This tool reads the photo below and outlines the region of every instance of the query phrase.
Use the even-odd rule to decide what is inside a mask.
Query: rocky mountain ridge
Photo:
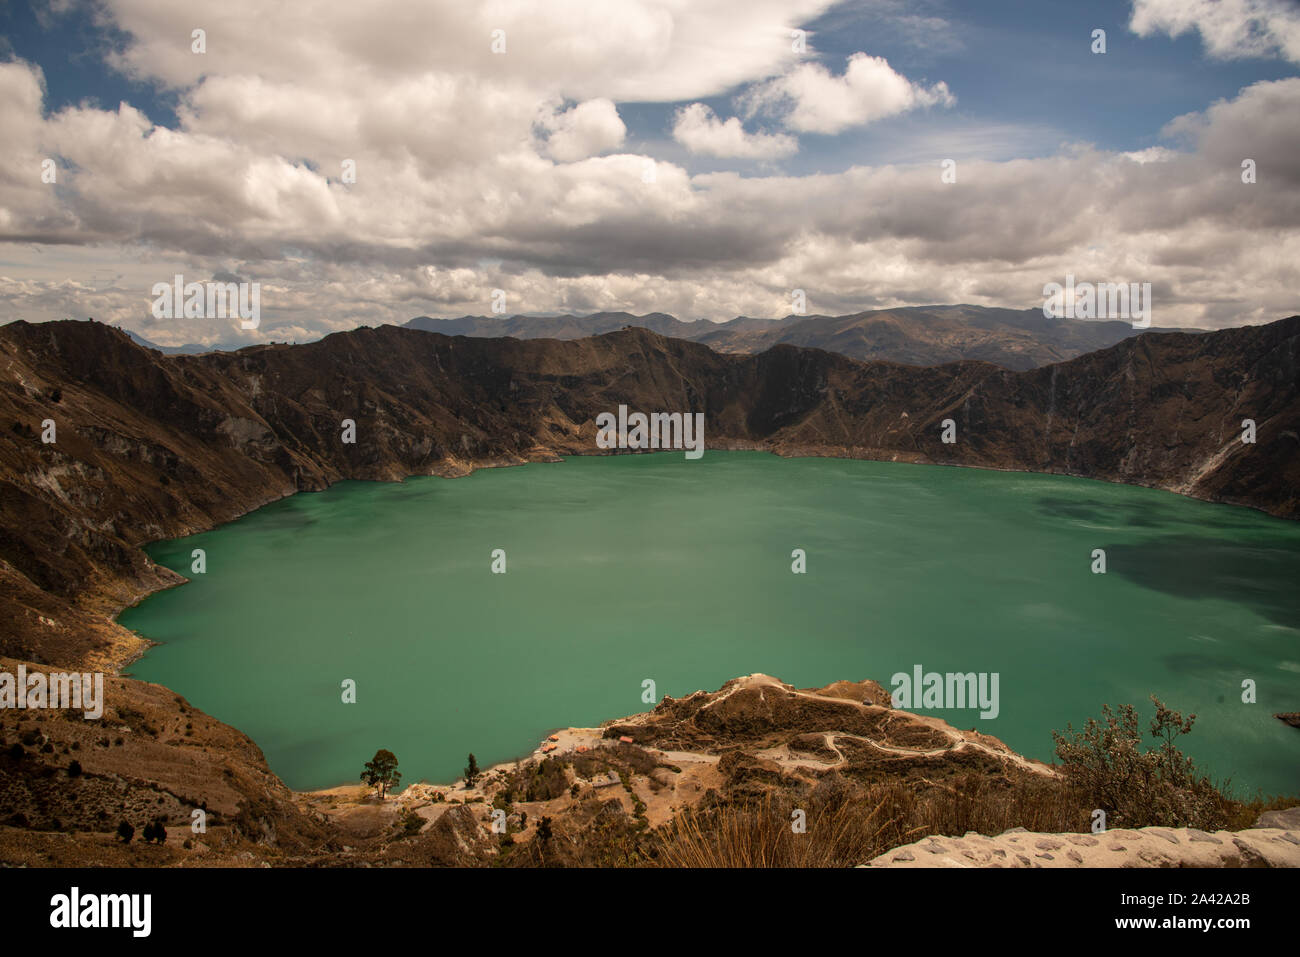
[[[1129,322],[1114,320],[1079,321],[1045,317],[1041,309],[1018,310],[964,305],[882,308],[843,316],[792,314],[779,319],[739,317],[723,322],[683,321],[661,312],[638,316],[623,312],[603,312],[582,316],[467,316],[451,319],[416,317],[405,326],[453,336],[576,339],[639,326],[666,336],[700,342],[719,352],[753,355],[780,344],[819,348],[857,359],[887,361],[923,366],[966,360],[986,361],[1017,371],[1073,358],[1114,344],[1139,333]]]

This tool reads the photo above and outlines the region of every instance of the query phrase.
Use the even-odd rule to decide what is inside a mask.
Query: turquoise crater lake
[[[1245,791],[1300,791],[1300,733],[1271,716],[1300,706],[1300,524],[1157,491],[1054,476],[828,459],[784,459],[761,453],[711,451],[695,462],[678,453],[570,458],[561,463],[483,470],[460,479],[414,478],[400,484],[344,482],[322,493],[294,495],[213,531],[149,547],[155,561],[189,576],[192,549],[206,550],[207,573],[123,612],[120,623],[159,643],[131,668],[134,676],[173,688],[203,710],[251,735],[285,783],[302,790],[353,782],[378,747],[396,753],[405,782],[456,780],[471,750],[483,766],[526,754],[557,726],[587,726],[643,710],[642,681],[653,678],[659,696],[715,689],[731,677],[761,671],[801,687],[869,677],[883,683],[920,663],[928,672],[1000,672],[1000,714],[982,721],[974,709],[925,712],[995,735],[1025,755],[1051,760],[1051,732],[1100,714],[1101,704],[1137,703],[1146,726],[1150,693],[1198,719],[1186,749],[1208,773]],[[1095,548],[1107,550],[1107,575],[1090,573]],[[807,552],[807,575],[791,574],[794,548]],[[491,574],[492,551],[506,551],[507,574]],[[1241,703],[1242,681],[1257,683],[1258,704]],[[357,703],[341,703],[341,682],[357,682]]]

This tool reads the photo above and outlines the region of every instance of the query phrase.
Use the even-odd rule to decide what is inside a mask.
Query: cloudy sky
[[[663,311],[691,320],[786,315],[799,288],[811,313],[840,314],[888,306],[957,302],[1037,308],[1045,283],[1066,279],[1153,283],[1153,324],[1216,327],[1268,321],[1300,311],[1300,9],[1296,0],[849,0],[342,0],[42,0],[9,2],[0,6],[0,321],[96,316],[164,344],[301,340],[364,324],[492,312],[493,290],[503,290],[508,313]],[[261,327],[242,331],[237,321],[153,318],[151,288],[180,272],[187,280],[238,279],[261,284]],[[1254,160],[1255,183],[1243,182],[1243,161]]]

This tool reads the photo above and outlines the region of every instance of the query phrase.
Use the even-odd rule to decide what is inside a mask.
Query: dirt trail
[[[908,716],[950,739],[947,747],[920,749],[883,744],[869,737],[840,731],[824,732],[823,739],[825,746],[837,755],[837,760],[831,763],[793,756],[786,744],[764,751],[763,756],[786,767],[802,767],[820,770],[834,769],[847,764],[848,759],[835,742],[845,739],[868,745],[881,752],[906,757],[931,757],[966,750],[976,750],[1003,761],[1011,763],[1026,771],[1049,777],[1057,777],[1057,772],[1041,762],[1027,758],[1009,749],[1004,750],[969,737],[940,719],[910,712],[897,712]],[[763,674],[754,674],[738,680],[734,686],[705,706],[710,709],[742,688],[750,688],[771,685],[792,696],[822,702],[853,705],[863,710],[881,707],[807,690],[783,688],[779,680]]]

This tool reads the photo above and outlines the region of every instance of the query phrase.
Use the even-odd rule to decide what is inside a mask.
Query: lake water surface
[[[1300,791],[1300,733],[1271,716],[1300,706],[1300,524],[1151,490],[1052,476],[844,460],[779,458],[761,453],[709,451],[697,462],[677,453],[571,458],[562,463],[482,470],[462,479],[414,478],[402,484],[343,482],[321,493],[295,495],[213,531],[149,547],[153,559],[194,579],[122,613],[121,624],[161,643],[131,668],[134,676],[171,687],[209,714],[250,734],[288,785],[307,790],[354,781],[378,747],[396,753],[405,781],[454,781],[472,750],[482,766],[522,755],[558,726],[587,726],[643,710],[643,680],[653,679],[658,695],[682,696],[755,671],[804,687],[913,671],[999,672],[1000,714],[982,721],[974,710],[934,711],[960,728],[978,727],[1028,756],[1052,759],[1051,730],[1100,714],[1101,703],[1140,705],[1145,730],[1151,693],[1198,718],[1186,749],[1212,776],[1271,793]],[[189,575],[194,548],[206,550],[207,574]],[[1107,575],[1090,572],[1095,548],[1106,549]],[[807,574],[790,572],[795,547],[807,552]],[[341,703],[343,679],[357,681],[357,703]],[[1241,703],[1242,681],[1257,683],[1258,704]],[[506,550],[507,574],[492,574],[492,551]]]

